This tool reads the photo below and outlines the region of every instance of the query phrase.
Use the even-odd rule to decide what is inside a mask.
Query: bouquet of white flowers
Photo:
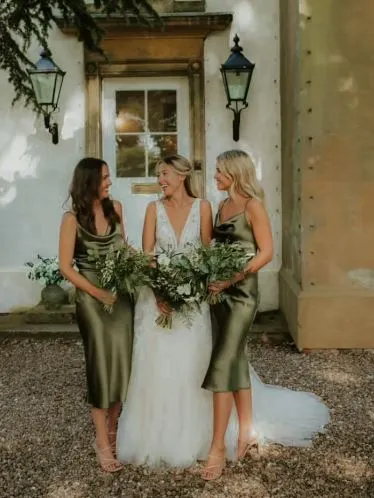
[[[211,245],[206,247],[202,246],[198,248],[195,256],[190,260],[194,267],[198,267],[201,277],[205,274],[206,282],[206,288],[208,289],[209,284],[218,281],[231,280],[235,275],[243,270],[251,258],[255,257],[255,253],[237,243],[212,241]],[[207,302],[212,305],[221,302],[226,298],[225,293],[214,294],[208,290],[205,297]]]
[[[44,258],[38,254],[37,257],[37,263],[30,262],[26,262],[25,265],[30,268],[28,274],[28,278],[32,280],[39,280],[43,281],[46,286],[51,285],[58,285],[65,280],[59,269],[59,262],[57,257],[49,258]]]
[[[150,284],[150,269],[151,257],[140,251],[135,250],[127,242],[119,246],[112,245],[106,253],[102,255],[96,250],[89,250],[89,259],[95,262],[98,271],[100,284],[102,288],[109,290],[115,294],[127,294],[134,295],[137,288]],[[106,311],[112,311],[112,307],[105,306]]]
[[[156,322],[160,327],[170,329],[172,328],[172,318],[174,313],[176,313],[188,322],[192,313],[199,309],[200,304],[204,301],[206,291],[205,276],[200,273],[195,267],[196,251],[192,246],[188,252],[180,253],[172,250],[164,251],[156,257],[156,265],[151,270],[151,286],[155,294],[165,302],[173,309],[172,314],[160,314],[156,320]]]

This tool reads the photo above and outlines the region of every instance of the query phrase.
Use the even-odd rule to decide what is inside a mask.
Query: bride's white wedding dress
[[[145,287],[140,294],[135,308],[134,339],[132,369],[127,398],[119,421],[117,442],[118,456],[121,461],[153,465],[188,466],[198,458],[203,458],[207,453],[211,436],[212,416],[212,394],[201,388],[210,358],[212,347],[210,315],[208,306],[203,306],[200,313],[196,313],[190,326],[173,316],[173,329],[169,331],[156,325],[155,320],[159,313],[153,292]],[[181,252],[190,244],[200,244],[200,200],[195,199],[179,241],[174,231],[162,202],[157,202],[156,254],[171,247]]]
[[[184,467],[207,457],[212,435],[213,418],[212,393],[201,388],[209,363],[212,347],[211,326],[208,306],[203,306],[189,325],[173,317],[173,327],[170,332],[157,326],[155,320],[159,313],[153,293],[149,288],[143,288],[135,307],[134,342],[131,377],[127,397],[118,423],[117,452],[119,461],[154,466],[166,465],[176,467]],[[263,384],[249,364],[251,376],[254,428],[261,443],[274,442],[286,445],[304,446],[311,444],[311,439],[329,420],[329,411],[318,397],[310,393],[299,392]],[[171,247],[182,251],[192,244],[200,244],[200,199],[195,199],[181,236],[178,241],[162,202],[157,201],[156,253]],[[235,458],[238,430],[237,415],[234,407],[226,436],[228,458]]]

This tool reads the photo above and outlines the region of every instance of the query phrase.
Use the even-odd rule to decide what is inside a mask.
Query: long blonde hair
[[[264,201],[264,192],[257,178],[254,165],[249,155],[245,152],[241,150],[230,150],[224,152],[217,156],[217,167],[222,174],[230,178],[233,182],[230,188],[230,194],[235,193],[250,197],[258,200],[262,202]]]
[[[178,173],[185,176],[184,186],[188,195],[193,198],[197,198],[194,187],[193,182],[193,168],[189,160],[181,155],[175,154],[160,159],[156,166],[156,173],[162,165],[170,166]]]

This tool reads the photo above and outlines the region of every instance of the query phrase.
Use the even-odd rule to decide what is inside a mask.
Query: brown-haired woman
[[[88,403],[92,405],[91,412],[96,434],[95,448],[100,465],[104,471],[111,472],[119,471],[122,467],[115,457],[116,431],[117,421],[127,390],[130,374],[133,334],[133,304],[130,296],[115,296],[110,292],[100,288],[95,264],[89,259],[89,249],[97,250],[103,255],[113,245],[121,245],[125,237],[121,203],[110,200],[109,193],[111,183],[108,165],[104,161],[94,158],[84,158],[76,165],[70,190],[71,210],[63,215],[60,231],[59,258],[61,272],[76,288],[76,315],[85,353],[88,396]],[[103,305],[113,305],[113,313],[106,312]],[[79,271],[72,266],[74,259]]]

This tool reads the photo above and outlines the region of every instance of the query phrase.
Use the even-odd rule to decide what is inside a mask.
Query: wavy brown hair
[[[90,233],[97,234],[93,209],[93,202],[98,199],[100,186],[102,181],[102,170],[104,165],[106,165],[105,161],[95,158],[87,157],[79,161],[74,170],[73,177],[70,187],[68,200],[71,199],[71,207],[80,225]],[[104,215],[108,222],[112,228],[120,219],[119,215],[115,212],[113,201],[108,198],[101,200]]]

